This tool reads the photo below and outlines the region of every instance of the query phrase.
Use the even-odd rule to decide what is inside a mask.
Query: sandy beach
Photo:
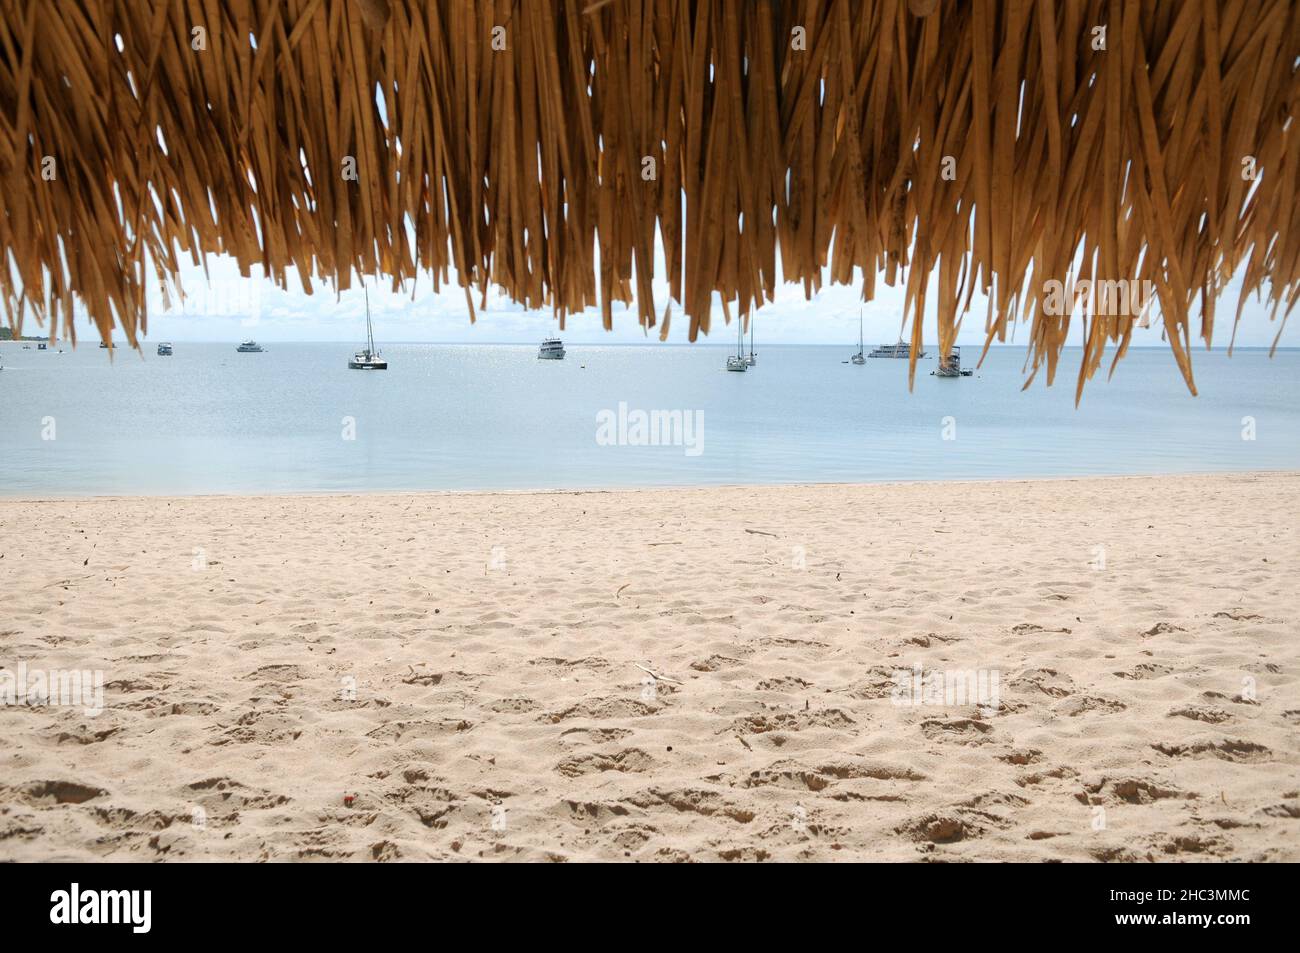
[[[1053,481],[483,494],[7,500],[0,510],[0,687],[31,689],[33,673],[96,672],[103,704],[0,704],[0,860],[621,860],[634,861],[951,860],[1300,860],[1300,613],[1297,609],[1299,473]]]

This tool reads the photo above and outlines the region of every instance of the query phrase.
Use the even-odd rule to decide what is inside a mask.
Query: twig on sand
[[[736,735],[738,741],[748,750],[753,750],[750,744],[740,735]]]
[[[684,684],[676,679],[659,674],[646,667],[634,662],[633,664],[644,672],[648,674],[657,681],[662,681],[677,684]]]
[[[647,544],[650,546],[677,545],[682,545],[682,541],[667,541],[665,542],[651,542]]]
[[[767,536],[776,538],[777,534],[773,533],[749,528],[745,528],[745,532],[750,534]]]
[[[629,587],[632,583],[627,583],[622,586],[616,591],[616,599],[620,595],[623,590]]]

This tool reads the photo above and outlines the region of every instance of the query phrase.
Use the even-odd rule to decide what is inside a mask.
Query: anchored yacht
[[[747,370],[749,363],[744,353],[743,334],[743,322],[739,316],[737,316],[738,340],[736,354],[728,356],[726,363],[726,370],[734,372],[743,372]]]
[[[859,349],[850,359],[851,363],[855,365],[863,365],[865,362],[863,351],[863,340],[862,313],[860,309],[860,334]]]
[[[368,289],[366,289],[366,298],[367,345],[364,349],[355,353],[353,358],[348,363],[349,369],[377,370],[386,370],[388,366],[387,361],[382,359],[374,344],[372,320],[368,302]]]
[[[931,372],[932,376],[947,378],[968,377],[973,375],[973,369],[962,369],[961,364],[959,346],[953,346],[948,357],[940,359],[937,369]]]

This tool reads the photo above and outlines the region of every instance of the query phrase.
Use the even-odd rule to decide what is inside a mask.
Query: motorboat
[[[973,375],[973,369],[965,369],[961,367],[960,346],[953,346],[947,358],[940,358],[938,366],[931,374],[938,377],[945,378],[968,377]]]

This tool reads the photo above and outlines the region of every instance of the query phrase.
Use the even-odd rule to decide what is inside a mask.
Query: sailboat
[[[727,358],[726,369],[728,371],[745,372],[748,366],[748,362],[744,354],[743,329],[743,321],[738,314],[737,319],[738,336],[737,353]]]
[[[348,362],[348,367],[352,369],[375,370],[386,370],[388,366],[387,361],[382,359],[374,346],[373,329],[368,299],[368,289],[366,289],[367,346],[363,350],[356,352],[353,359]]]
[[[754,349],[754,316],[752,313],[749,318],[750,342],[750,350],[746,360],[746,364],[751,367],[756,365],[756,355]]]
[[[850,358],[851,362],[856,365],[864,365],[865,363],[863,340],[862,312],[860,308],[860,332],[859,351]]]

